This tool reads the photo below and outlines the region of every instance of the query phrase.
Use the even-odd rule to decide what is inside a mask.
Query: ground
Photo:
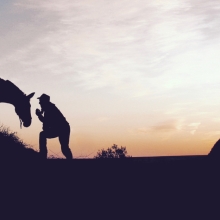
[[[160,219],[160,214],[165,218],[177,217],[175,219],[192,219],[206,217],[205,219],[214,219],[210,217],[218,208],[219,189],[218,167],[218,163],[210,162],[207,156],[199,156],[197,157],[190,157],[136,158],[103,160],[95,159],[80,159],[71,161],[63,160],[55,160],[24,162],[17,163],[15,167],[13,162],[4,163],[4,167],[1,165],[1,175],[2,179],[1,184],[6,185],[2,187],[2,195],[7,192],[6,200],[9,199],[18,205],[22,204],[21,199],[26,202],[19,211],[32,210],[36,215],[44,211],[52,216],[60,214],[64,218],[65,215],[79,215],[84,216],[88,215],[98,217],[105,219],[117,213],[117,217],[125,218],[133,215],[143,214],[150,219]]]

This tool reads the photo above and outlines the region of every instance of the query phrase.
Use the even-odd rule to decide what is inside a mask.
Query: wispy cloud
[[[15,8],[18,13],[29,12],[28,16],[33,22],[29,23],[24,21],[19,26],[16,33],[20,38],[24,37],[24,33],[30,33],[23,45],[15,50],[11,50],[12,53],[0,61],[5,66],[9,63],[13,62],[16,69],[20,69],[24,74],[37,73],[45,74],[53,76],[55,74],[62,74],[64,79],[78,84],[86,89],[92,89],[104,87],[111,87],[136,97],[149,95],[156,91],[161,91],[181,86],[185,81],[187,86],[185,74],[193,69],[187,69],[182,57],[177,56],[177,52],[188,55],[186,52],[198,47],[202,41],[204,37],[200,28],[200,19],[198,14],[194,13],[193,8],[194,6],[185,1],[171,1],[168,5],[160,1],[155,2],[140,0],[133,2],[127,0],[121,1],[113,1],[110,3],[101,0],[80,2],[67,0],[41,1],[24,0],[15,3]],[[176,67],[181,64],[186,69],[176,74]],[[15,72],[11,66],[11,75]],[[192,84],[196,82],[191,80]]]
[[[136,130],[137,133],[158,134],[165,134],[179,132],[186,133],[194,135],[195,133],[198,129],[201,124],[200,122],[193,122],[188,124],[185,120],[181,119],[177,119],[179,120],[172,120],[164,121],[160,122],[155,125],[148,127],[141,127],[137,129]]]
[[[159,123],[160,124],[155,125],[150,128],[150,131],[155,132],[171,132],[181,130],[182,126],[182,122],[177,120],[170,120],[172,121],[167,121]]]
[[[189,126],[191,131],[189,132],[193,135],[194,135],[198,128],[201,124],[200,122],[193,122],[195,123],[191,123],[187,126]]]
[[[160,122],[155,125],[148,127],[141,127],[136,129],[136,132],[139,133],[149,133],[147,134],[154,133],[164,133],[175,132],[181,130],[183,130],[182,129],[184,125],[184,121],[182,120],[170,120],[166,121]]]

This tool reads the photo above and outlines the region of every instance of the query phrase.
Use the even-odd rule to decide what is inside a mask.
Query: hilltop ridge
[[[25,143],[17,136],[16,132],[13,132],[9,130],[11,129],[4,127],[6,126],[1,125],[0,128],[0,150],[1,160],[38,160],[39,158],[39,153],[32,149],[31,146]]]

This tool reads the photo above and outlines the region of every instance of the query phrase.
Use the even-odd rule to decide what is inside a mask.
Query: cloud
[[[171,132],[175,131],[180,130],[182,125],[181,125],[179,121],[173,120],[169,121],[162,122],[158,124],[151,127],[150,130],[153,132]]]
[[[148,133],[149,131],[150,130],[145,127],[140,127],[142,128],[138,128],[137,131],[139,133]]]
[[[204,13],[197,13],[196,8],[197,0],[193,5],[187,1],[175,0],[165,4],[161,1],[156,2],[140,0],[133,2],[127,0],[106,2],[102,0],[73,1],[67,0],[42,1],[25,0],[14,3],[14,9],[20,16],[25,13],[27,20],[20,20],[11,38],[11,42],[17,42],[16,45],[9,46],[5,57],[0,60],[2,72],[12,76],[17,75],[15,70],[19,70],[25,75],[46,75],[50,77],[57,75],[62,75],[62,80],[68,81],[86,90],[93,90],[99,88],[109,88],[113,91],[135,97],[149,96],[153,94],[181,87],[191,87],[195,85],[199,76],[189,77],[194,67],[194,60],[202,51],[196,52],[189,58],[190,53],[197,50],[205,39],[204,30],[201,20],[207,17],[207,13],[212,9],[212,5],[203,3],[204,7]],[[199,79],[207,80],[208,74],[203,71]],[[0,41],[0,45],[8,45],[8,39]],[[201,60],[197,60],[197,68]],[[213,17],[212,21],[218,17]],[[207,69],[211,65],[207,64]]]
[[[141,127],[136,130],[137,133],[168,133],[177,131],[182,130],[184,125],[184,121],[182,120],[170,120],[166,121],[160,122],[155,125],[148,127]]]
[[[188,126],[190,127],[190,132],[193,136],[194,135],[198,128],[201,124],[200,122],[192,122],[194,123],[190,123]]]
[[[114,76],[113,85],[123,80],[126,74],[121,73],[117,66],[121,66],[117,62],[117,53],[121,52],[116,50],[114,44],[118,42],[110,42],[113,40],[123,43],[125,40],[125,36],[130,37],[125,28],[117,27],[116,23],[106,15],[106,11],[100,9],[100,4],[95,4],[95,2],[87,1],[88,4],[68,1],[46,1],[41,1],[37,2],[31,1],[22,1],[24,2],[15,4],[18,9],[20,8],[32,11],[37,21],[41,22],[41,25],[37,22],[32,23],[34,31],[31,39],[28,39],[25,46],[15,51],[3,60],[0,60],[2,64],[13,62],[26,72],[30,72],[34,71],[53,75],[58,73],[65,75],[67,79],[79,82],[86,88],[92,88],[102,87],[112,83],[108,76],[105,76],[109,73]],[[31,32],[25,25],[19,26],[17,37],[25,33]]]
[[[192,13],[198,18],[200,30],[205,37],[207,41],[213,40],[218,38],[220,33],[219,29],[218,28],[220,24],[219,18],[220,18],[219,12],[220,10],[219,3],[217,0],[207,1],[203,0],[201,1],[196,0],[188,2],[190,3],[190,8],[189,13]]]

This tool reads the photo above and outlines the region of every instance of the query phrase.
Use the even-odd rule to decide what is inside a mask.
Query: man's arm
[[[44,122],[44,118],[43,115],[42,115],[40,110],[38,109],[36,109],[36,112],[35,112],[41,122]]]

